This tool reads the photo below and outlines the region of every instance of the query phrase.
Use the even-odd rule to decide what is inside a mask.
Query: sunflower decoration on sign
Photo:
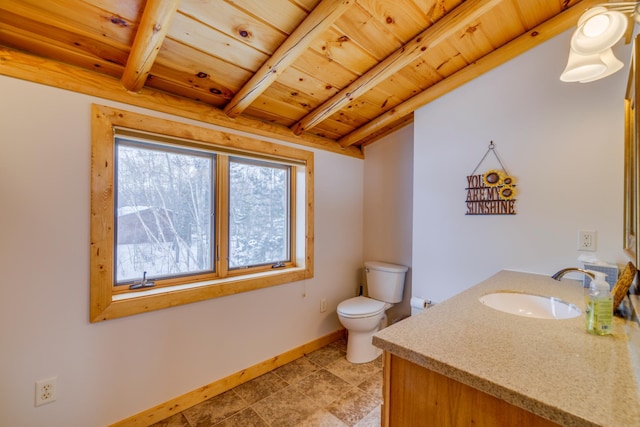
[[[501,200],[514,200],[517,193],[517,191],[515,187],[511,185],[504,185],[499,191],[499,195]]]
[[[491,169],[484,173],[483,178],[483,182],[486,187],[498,187],[498,193],[501,200],[510,200],[514,199],[517,193],[514,182],[515,182],[514,178],[506,174],[506,172],[499,170]]]
[[[515,214],[515,198],[518,192],[517,191],[514,177],[509,174],[495,151],[495,145],[492,141],[487,152],[471,175],[467,177],[468,184],[467,193],[467,215],[502,215]],[[490,152],[493,152],[502,169],[489,169],[484,174],[478,175],[475,173]]]
[[[483,176],[483,181],[486,187],[494,187],[499,185],[503,182],[504,176],[503,172],[498,170],[491,169],[486,172]]]

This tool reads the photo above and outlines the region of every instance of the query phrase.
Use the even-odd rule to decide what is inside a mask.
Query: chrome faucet
[[[580,272],[586,275],[592,279],[592,280],[595,279],[595,275],[590,271],[584,269],[578,268],[566,268],[559,271],[552,276],[553,279],[560,281],[564,275],[570,272]]]

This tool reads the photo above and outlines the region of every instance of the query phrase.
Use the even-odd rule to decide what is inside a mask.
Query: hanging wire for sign
[[[489,153],[492,152],[498,161],[500,165],[506,174],[509,175],[509,174],[501,160],[499,156],[495,147],[495,145],[492,140],[490,143],[487,151],[478,164],[471,174],[472,175],[474,175]]]

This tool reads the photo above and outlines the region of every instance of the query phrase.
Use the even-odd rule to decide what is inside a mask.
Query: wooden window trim
[[[220,131],[172,121],[94,104],[92,108],[91,207],[90,305],[90,322],[96,322],[224,296],[282,284],[313,277],[313,207],[313,153],[308,151]],[[303,164],[305,172],[304,195],[297,194],[298,203],[292,203],[292,216],[300,215],[295,206],[304,200],[304,230],[298,229],[298,233],[304,232],[304,244],[300,243],[300,236],[293,232],[291,237],[292,249],[297,247],[297,253],[292,253],[292,262],[282,269],[266,271],[262,268],[248,269],[221,279],[204,280],[208,277],[198,277],[203,281],[136,292],[121,293],[115,291],[113,286],[114,230],[114,128],[123,128],[194,141],[199,144],[260,157]],[[217,215],[216,221],[226,221],[226,215]],[[216,194],[217,199],[226,196],[223,194]],[[219,251],[220,256],[226,256],[225,251]]]

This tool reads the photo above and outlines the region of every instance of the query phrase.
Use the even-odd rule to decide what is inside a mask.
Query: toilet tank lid
[[[364,264],[367,268],[384,271],[391,272],[398,272],[396,273],[405,272],[409,269],[407,266],[393,264],[384,262],[376,261],[366,261]]]

